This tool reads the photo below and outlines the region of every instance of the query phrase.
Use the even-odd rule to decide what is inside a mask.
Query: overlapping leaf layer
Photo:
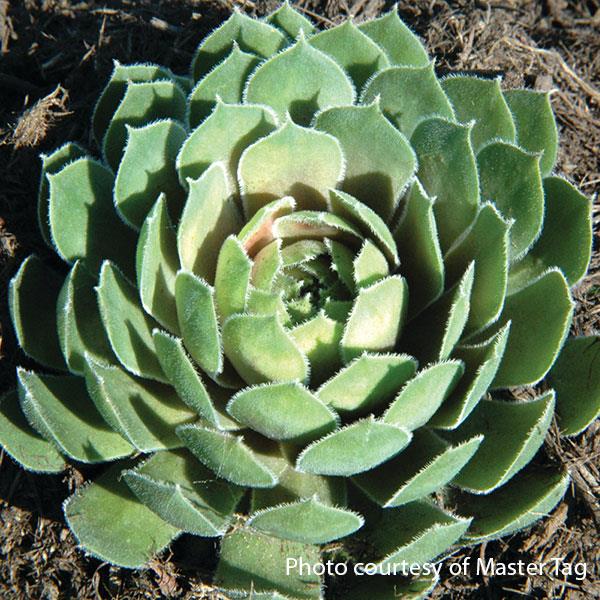
[[[264,21],[236,13],[200,44],[188,77],[179,77],[159,65],[117,65],[96,107],[92,124],[102,160],[72,143],[44,157],[38,209],[42,234],[71,268],[65,276],[30,256],[10,283],[10,307],[18,339],[25,353],[41,365],[40,372],[18,370],[19,390],[5,396],[0,407],[0,442],[28,470],[50,472],[63,470],[66,460],[113,465],[64,504],[69,524],[84,550],[121,566],[140,567],[182,532],[222,539],[214,584],[237,598],[320,598],[328,594],[320,577],[286,572],[287,557],[318,564],[323,543],[359,539],[382,574],[397,562],[422,563],[444,555],[452,547],[501,536],[526,526],[553,508],[567,488],[567,474],[538,471],[528,464],[541,446],[556,410],[565,433],[578,433],[598,415],[600,401],[599,347],[595,338],[566,340],[573,308],[570,290],[586,273],[591,247],[590,203],[569,182],[553,174],[558,135],[547,94],[526,90],[503,91],[499,81],[463,75],[438,79],[427,53],[394,11],[358,27],[349,21],[322,33],[286,3]],[[411,598],[427,592],[433,581],[402,583],[390,577],[373,580],[368,597],[389,598],[400,588]],[[491,390],[539,383],[549,372],[552,389],[528,401],[507,400]]]

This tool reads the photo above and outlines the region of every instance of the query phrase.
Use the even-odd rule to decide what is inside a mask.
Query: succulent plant
[[[30,255],[11,282],[8,299],[18,342],[43,372],[18,369],[18,391],[7,393],[0,407],[0,442],[11,456],[31,471],[60,472],[67,463],[112,463],[64,503],[66,520],[84,551],[120,566],[138,568],[182,533],[221,539],[214,586],[235,598],[318,598],[329,594],[322,577],[289,569],[288,558],[318,565],[325,545],[374,564],[375,576],[347,582],[344,598],[418,596],[432,587],[432,578],[407,581],[387,575],[392,564],[429,562],[457,547],[507,535],[549,512],[564,494],[569,475],[530,465],[556,413],[565,434],[578,433],[597,417],[600,407],[600,367],[598,338],[567,338],[574,305],[570,290],[586,273],[591,251],[590,201],[554,171],[558,135],[548,94],[526,89],[503,91],[500,81],[461,74],[439,79],[425,49],[394,11],[357,26],[350,21],[321,32],[286,3],[263,21],[237,12],[200,43],[187,78],[154,64],[118,65],[97,102],[92,123],[101,161],[72,142],[43,157],[38,219],[43,236],[70,268],[62,273]],[[541,383],[538,395],[519,401],[507,389]]]

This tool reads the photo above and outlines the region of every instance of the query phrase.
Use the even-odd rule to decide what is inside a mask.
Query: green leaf
[[[418,501],[400,507],[383,511],[380,519],[373,526],[367,538],[381,558],[377,565],[379,573],[387,573],[389,568],[404,561],[410,565],[430,562],[444,552],[462,536],[469,526],[471,520],[457,517],[426,501]]]
[[[82,488],[65,502],[64,509],[66,519],[80,546],[87,552],[106,562],[129,568],[140,568],[179,535],[180,531],[164,521],[147,507],[140,503],[120,476],[123,465],[118,463],[89,485]]]
[[[332,135],[339,141],[345,158],[345,173],[340,188],[370,207],[385,220],[391,218],[397,206],[399,193],[414,174],[416,167],[416,158],[407,140],[384,116],[376,102],[366,106],[347,106],[330,108],[317,114],[315,118],[315,127]],[[329,33],[335,30],[328,30],[313,39]],[[365,136],[365,131],[369,131],[369,135]]]
[[[42,163],[40,181],[38,196],[37,213],[39,229],[45,242],[52,248],[54,248],[50,226],[49,205],[49,184],[47,176],[55,174],[72,161],[84,157],[86,153],[84,149],[76,143],[69,142],[54,150],[50,155],[42,154],[40,156]]]
[[[270,439],[286,441],[300,444],[312,441],[334,430],[338,423],[337,415],[305,387],[297,383],[277,383],[262,385],[242,390],[232,397],[227,406],[228,413],[238,421]]]
[[[477,156],[482,198],[492,201],[505,219],[513,222],[510,233],[509,257],[513,262],[525,254],[539,235],[544,216],[544,195],[539,167],[539,156],[531,155],[515,146],[501,142],[493,142],[486,146]]]
[[[183,145],[177,159],[177,166],[181,182],[185,187],[189,186],[187,179],[195,179],[199,177],[216,162],[220,163],[226,174],[230,191],[237,191],[238,185],[237,181],[238,165],[241,155],[246,148],[275,130],[277,126],[277,118],[269,108],[261,106],[234,104],[226,104],[217,98],[215,108],[199,127],[192,132]]]
[[[501,140],[512,143],[516,137],[516,131],[510,110],[501,91],[500,77],[492,80],[465,75],[453,75],[444,79],[441,84],[453,107],[458,121],[463,123],[475,121],[472,131],[472,141],[476,152],[480,151],[485,145],[493,140]]]
[[[454,122],[454,112],[435,74],[433,61],[424,65],[393,67],[381,70],[367,83],[361,97],[361,103],[368,104],[379,98],[379,105],[385,115],[398,130],[408,137],[412,135],[417,125],[427,117],[438,116]]]
[[[233,104],[241,103],[243,90],[247,79],[261,60],[253,54],[243,52],[235,42],[230,53],[198,82],[188,97],[188,121],[190,129],[195,129],[212,113],[215,106],[219,104],[219,99],[223,102]]]
[[[477,166],[471,143],[472,124],[461,125],[439,118],[432,118],[419,123],[412,136],[411,143],[416,153],[419,166],[417,177],[430,197],[435,197],[433,208],[436,218],[442,251],[446,251],[451,245],[467,228],[476,216],[479,202],[479,187]]]
[[[277,482],[277,474],[270,468],[261,455],[244,443],[244,438],[232,435],[226,432],[208,429],[199,425],[186,425],[178,428],[177,433],[183,442],[199,460],[218,476],[241,486],[256,487],[273,487]]]
[[[202,41],[195,54],[191,68],[192,76],[195,82],[210,71],[230,53],[236,44],[245,52],[255,54],[262,58],[270,57],[283,47],[286,43],[285,36],[276,29],[265,23],[236,11],[225,22]]]
[[[63,281],[60,275],[46,266],[37,256],[31,255],[21,265],[18,272],[10,281],[8,292],[8,304],[13,325],[19,345],[26,354],[42,365],[52,369],[65,370],[65,360],[62,354],[57,333],[56,304]]]
[[[175,428],[194,419],[197,415],[182,403],[173,389],[163,384],[135,378],[116,366],[101,364],[88,357],[85,376],[88,391],[104,420],[141,452],[149,452],[162,449],[180,447],[181,443],[175,432]]]
[[[339,141],[328,134],[311,129],[301,127],[289,120],[280,129],[250,146],[244,151],[240,160],[238,171],[239,182],[247,218],[251,217],[261,208],[270,202],[289,195],[294,197],[298,209],[323,209],[326,205],[327,191],[337,185],[344,173],[344,159]]]
[[[289,242],[307,239],[315,239],[320,240],[326,238],[345,241],[358,247],[363,238],[359,230],[345,219],[326,211],[320,211],[302,210],[278,218],[273,227],[273,232],[285,242]]]
[[[251,498],[250,511],[253,512],[285,503],[292,503],[312,497],[317,498],[320,502],[329,506],[345,506],[347,502],[347,488],[345,479],[328,477],[299,472],[286,462],[285,468],[280,472],[278,484],[271,488],[254,488],[251,492]]]
[[[290,332],[292,338],[302,353],[307,357],[310,367],[310,377],[311,387],[315,388],[339,369],[342,365],[340,357],[339,348],[344,329],[343,324],[330,318],[323,312],[319,312],[315,317],[294,327]]]
[[[189,272],[179,271],[176,280],[176,295],[177,311],[183,342],[186,348],[194,360],[206,373],[217,374],[223,370],[223,360],[220,335],[214,299],[214,290],[200,278]]]
[[[461,360],[465,366],[465,371],[454,391],[444,402],[429,422],[429,426],[451,429],[459,425],[471,412],[487,391],[497,372],[507,344],[511,323],[507,323],[491,338],[479,344],[458,346],[453,353],[454,357]]]
[[[389,12],[379,18],[368,21],[359,25],[359,29],[384,49],[392,64],[397,65],[408,65],[425,66],[429,61],[426,51],[419,40],[402,21],[398,15],[396,5]]]
[[[332,269],[350,292],[355,293],[354,268],[354,264],[355,254],[342,243],[326,238],[325,243],[331,257],[331,267]]]
[[[433,208],[434,200],[429,198],[417,179],[412,186],[406,198],[403,212],[394,233],[394,237],[399,255],[402,256],[401,273],[406,279],[410,293],[409,316],[416,316],[443,294],[445,278],[444,267]]]
[[[0,400],[0,445],[14,460],[27,470],[43,473],[59,473],[67,467],[64,459],[53,444],[42,437],[30,426],[20,409],[17,390],[12,390],[3,394]]]
[[[363,244],[353,263],[354,277],[357,287],[361,288],[369,286],[381,279],[389,275],[389,267],[385,255],[370,240],[366,239]]]
[[[345,328],[341,344],[342,357],[346,363],[366,351],[377,352],[385,352],[393,350],[400,335],[405,317],[408,291],[405,280],[398,276],[391,276],[381,280],[369,287],[360,289],[356,298]]]
[[[430,418],[447,399],[456,387],[464,372],[464,367],[460,361],[452,360],[431,365],[421,371],[403,387],[389,407],[383,417],[384,422],[396,425],[411,431],[427,424]]]
[[[361,89],[366,82],[376,73],[390,64],[383,50],[348,19],[341,24],[320,32],[310,38],[309,44],[332,58],[337,64],[341,66],[350,77],[357,89]]]
[[[161,194],[143,224],[138,241],[136,260],[137,281],[141,303],[145,311],[171,332],[179,334],[179,327],[175,304],[175,279],[179,266],[179,259],[177,253],[176,236],[168,213],[164,196]]]
[[[571,287],[576,284],[585,276],[591,257],[592,243],[592,224],[591,213],[592,207],[589,199],[583,195],[571,184],[559,177],[547,177],[543,182],[545,201],[545,213],[542,233],[526,256],[512,267],[509,277],[509,286],[512,291],[534,279],[551,267],[559,267]]]
[[[416,361],[408,355],[396,354],[371,355],[363,354],[341,370],[319,388],[317,394],[322,401],[344,414],[358,412],[362,414],[378,409],[382,405],[387,404],[404,383],[413,377],[417,366]]]
[[[226,532],[231,520],[231,515],[243,493],[242,489],[214,479],[214,475],[185,450],[158,452],[137,467],[123,472],[123,479],[141,502],[168,523],[188,533],[205,537],[220,537]]]
[[[83,378],[71,376],[41,376],[19,368],[18,372],[21,407],[30,424],[44,437],[54,444],[58,450],[75,460],[86,463],[95,463],[104,462],[130,455],[133,450],[131,445],[107,425],[88,396]]]
[[[241,216],[232,196],[232,191],[228,182],[223,163],[214,163],[196,180],[188,180],[189,190],[184,210],[178,226],[177,244],[181,266],[206,280],[209,284],[214,281],[218,252],[228,236],[238,232],[242,224]]]
[[[297,458],[296,469],[302,472],[335,476],[349,476],[369,470],[388,460],[400,452],[409,442],[411,438],[410,433],[398,427],[378,421],[371,417],[356,422],[336,431],[306,447]]]
[[[238,314],[230,316],[223,324],[222,336],[225,354],[243,379],[249,384],[256,384],[268,382],[307,381],[309,374],[308,361],[292,338],[284,329],[275,316]]]
[[[438,360],[442,361],[448,359],[461,337],[468,318],[470,307],[470,301],[474,277],[474,265],[472,261],[460,280],[443,296],[426,310],[419,315],[417,319],[409,323],[403,342],[410,353],[414,355],[423,362]]]
[[[502,92],[512,114],[512,117],[516,127],[516,140],[519,146],[531,153],[543,152],[540,162],[541,173],[544,177],[550,174],[555,164],[558,146],[558,133],[551,105],[549,92],[542,92],[526,89],[515,89]]]
[[[112,349],[122,365],[133,374],[163,382],[167,381],[155,355],[152,337],[152,331],[156,324],[152,318],[145,314],[140,305],[137,291],[134,285],[129,282],[116,266],[106,260],[102,266],[97,291],[100,314]]]
[[[511,331],[500,368],[492,384],[494,388],[499,388],[533,384],[543,378],[556,359],[568,331],[573,310],[573,303],[566,280],[559,270],[550,270],[526,287],[507,297],[504,309],[498,324],[498,328],[511,321]],[[539,307],[545,307],[542,312]]]
[[[562,350],[548,377],[549,383],[556,389],[557,413],[562,433],[566,435],[574,435],[584,430],[600,413],[600,362],[598,352],[600,347],[598,335],[588,337],[568,338]]]
[[[275,593],[267,595],[266,592],[280,592],[286,598],[302,599],[307,598],[318,599],[322,597],[320,577],[313,574],[301,574],[299,569],[290,569],[290,559],[303,560],[304,564],[317,565],[321,564],[319,547],[271,537],[251,528],[244,527],[235,529],[224,537],[221,543],[220,559],[215,575],[214,583],[221,588],[241,589],[252,590],[250,598],[260,600],[275,600],[282,597]]]
[[[277,240],[270,242],[254,255],[251,274],[251,284],[256,291],[270,292],[273,288],[274,282],[282,267],[281,248],[281,240]]]
[[[311,21],[305,17],[299,12],[292,7],[288,0],[287,0],[266,18],[268,22],[282,31],[291,39],[296,39],[301,31],[308,36],[314,32],[315,28]]]
[[[349,535],[361,527],[365,520],[359,515],[349,510],[333,507],[322,503],[315,497],[292,503],[269,507],[251,515],[248,521],[247,525],[274,537],[310,544],[321,544],[330,542]]]
[[[171,215],[178,217],[181,211],[184,193],[179,183],[175,162],[179,150],[187,135],[185,129],[175,121],[166,118],[138,128],[127,125],[127,142],[122,159],[119,165],[114,186],[114,198],[116,209],[125,222],[137,230],[141,227],[156,197],[164,192]]]
[[[425,497],[439,490],[448,483],[469,463],[482,441],[482,436],[475,436],[455,446],[449,446],[433,433],[425,429],[416,432],[409,446],[397,457],[372,470],[357,476],[353,480],[368,496],[385,508],[400,506]]]
[[[438,578],[435,574],[418,576],[408,579],[402,575],[402,571],[398,570],[398,577],[387,575],[371,575],[368,577],[361,577],[345,595],[345,600],[363,600],[366,596],[371,600],[391,600],[400,597],[404,600],[419,600],[428,598],[438,582]]]
[[[222,427],[219,417],[201,378],[195,368],[194,364],[188,356],[183,346],[181,339],[174,337],[156,328],[153,332],[153,337],[157,355],[162,368],[167,375],[181,400],[211,424],[218,428]]]
[[[112,74],[110,79],[99,98],[92,117],[92,125],[95,139],[100,146],[113,116],[126,93],[129,82],[142,82],[174,80],[176,76],[168,69],[159,65],[149,64],[140,64],[122,65],[115,60]]]
[[[114,209],[113,198],[114,177],[111,171],[102,164],[89,158],[81,158],[70,163],[57,173],[48,176],[50,192],[49,210],[52,238],[58,253],[64,260],[71,263],[81,257],[91,273],[96,273],[105,258],[115,262],[128,273],[133,273],[133,261],[135,242],[135,234],[118,217]]]
[[[354,87],[340,66],[327,55],[311,46],[301,33],[295,44],[261,64],[254,72],[248,81],[244,94],[244,102],[267,105],[273,108],[282,122],[290,115],[294,122],[304,126],[308,126],[314,114],[320,110],[334,106],[353,104],[355,97]]]
[[[458,281],[471,261],[475,260],[473,288],[471,294],[469,315],[465,330],[466,334],[479,331],[498,318],[503,306],[507,288],[508,270],[508,254],[510,223],[504,220],[492,204],[485,204],[480,208],[477,216],[471,227],[448,251],[444,258],[447,285],[452,285]]]
[[[57,330],[61,349],[67,363],[69,371],[83,375],[85,364],[85,354],[89,353],[93,357],[103,360],[114,360],[114,356],[101,321],[96,294],[94,288],[95,282],[80,261],[76,261],[64,282],[56,303],[56,316]],[[39,302],[38,295],[35,302]]]
[[[238,238],[231,236],[225,240],[220,249],[218,256],[215,281],[215,289],[216,309],[222,321],[229,316],[244,311],[248,294],[249,280],[252,266],[252,262],[246,253]]]
[[[543,443],[554,413],[554,392],[550,391],[535,399],[523,402],[512,402],[492,400],[482,400],[468,419],[459,428],[447,433],[446,437],[453,442],[462,442],[476,435],[483,435],[483,442],[471,460],[452,483],[473,493],[488,493],[503,485],[530,462]]]
[[[275,240],[275,233],[273,227],[275,220],[282,216],[288,215],[292,213],[296,206],[295,198],[289,197],[285,197],[280,199],[270,202],[258,210],[247,222],[238,235],[238,238],[242,243],[248,255],[253,256],[255,264],[257,263],[257,257],[260,250]],[[271,269],[272,276],[275,276],[275,270]]]
[[[386,256],[391,265],[395,267],[399,264],[399,259],[395,242],[385,222],[376,212],[347,193],[337,190],[331,189],[329,193],[329,210],[334,214],[356,226],[359,230],[366,238],[370,238]]]
[[[106,161],[114,172],[118,169],[127,140],[127,126],[139,127],[161,119],[173,119],[181,122],[185,121],[186,100],[185,94],[178,84],[173,81],[160,81],[138,82],[128,81],[125,93],[108,126],[103,140],[102,149]]]
[[[473,521],[465,538],[470,541],[475,542],[502,537],[526,527],[549,514],[563,497],[569,484],[569,475],[546,470],[538,471],[530,469],[515,477],[510,482],[489,495],[474,495],[464,494],[457,499],[458,513],[473,516]]]

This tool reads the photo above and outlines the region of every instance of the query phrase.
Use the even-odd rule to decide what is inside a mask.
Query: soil
[[[71,139],[93,149],[88,123],[92,107],[117,58],[120,62],[155,61],[185,73],[197,43],[236,8],[260,16],[275,6],[275,2],[259,0],[107,0],[103,2],[68,0],[0,0],[0,347],[0,390],[14,386],[14,366],[29,364],[16,348],[6,309],[6,284],[23,259],[33,252],[60,266],[37,232],[35,207],[41,154]],[[503,75],[506,87],[523,86],[553,90],[552,101],[560,130],[561,144],[557,170],[595,200],[594,224],[600,219],[597,196],[600,180],[600,5],[598,0],[579,1],[547,0],[540,2],[512,0],[477,1],[411,0],[398,3],[402,18],[425,40],[440,72],[467,70]],[[212,543],[183,537],[141,573],[120,569],[82,555],[62,518],[61,501],[96,470],[73,467],[60,476],[36,476],[19,469],[3,451],[0,455],[0,598],[12,599],[86,599],[217,598],[207,577],[214,551]],[[442,580],[433,596],[449,598],[600,598],[600,507],[598,501],[600,474],[600,426],[598,422],[577,438],[560,439],[555,423],[545,445],[535,460],[540,464],[569,468],[573,482],[566,496],[551,516],[531,529],[501,541],[478,546],[446,560]],[[450,565],[467,557],[503,560],[548,561],[554,558],[587,564],[587,577],[581,580],[571,573],[528,577],[452,575]],[[301,0],[298,7],[325,28],[351,15],[357,21],[374,16],[391,6],[382,0]],[[577,310],[572,332],[589,334],[600,331],[600,252],[595,252],[590,273],[575,291]],[[595,249],[600,248],[595,228]]]

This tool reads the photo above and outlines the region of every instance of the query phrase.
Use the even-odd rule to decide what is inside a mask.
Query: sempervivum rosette
[[[556,408],[564,432],[577,433],[598,415],[600,393],[595,338],[566,339],[573,310],[570,288],[586,274],[591,244],[590,203],[570,183],[552,174],[558,141],[548,95],[528,90],[502,91],[499,81],[460,75],[439,80],[423,47],[394,12],[357,26],[350,21],[321,33],[286,3],[262,22],[237,12],[200,44],[188,79],[157,65],[117,65],[96,106],[92,126],[103,160],[90,157],[78,144],[67,144],[44,158],[39,208],[41,232],[71,269],[59,274],[32,255],[10,283],[10,309],[20,345],[45,371],[18,370],[19,390],[3,398],[0,442],[17,461],[33,471],[57,472],[69,461],[113,464],[65,503],[66,519],[84,550],[121,566],[140,567],[181,533],[222,538],[214,585],[236,597],[317,598],[327,595],[321,576],[286,569],[289,557],[315,566],[322,560],[322,544],[351,540],[383,576],[399,563],[423,564],[462,544],[498,537],[526,526],[552,509],[565,492],[568,476],[528,465],[542,444]],[[537,383],[549,373],[547,391],[524,402],[493,390]],[[376,577],[367,581],[369,597],[386,598],[399,590],[397,577]],[[405,583],[404,594],[423,594],[431,580]],[[358,584],[346,596],[365,597]]]

